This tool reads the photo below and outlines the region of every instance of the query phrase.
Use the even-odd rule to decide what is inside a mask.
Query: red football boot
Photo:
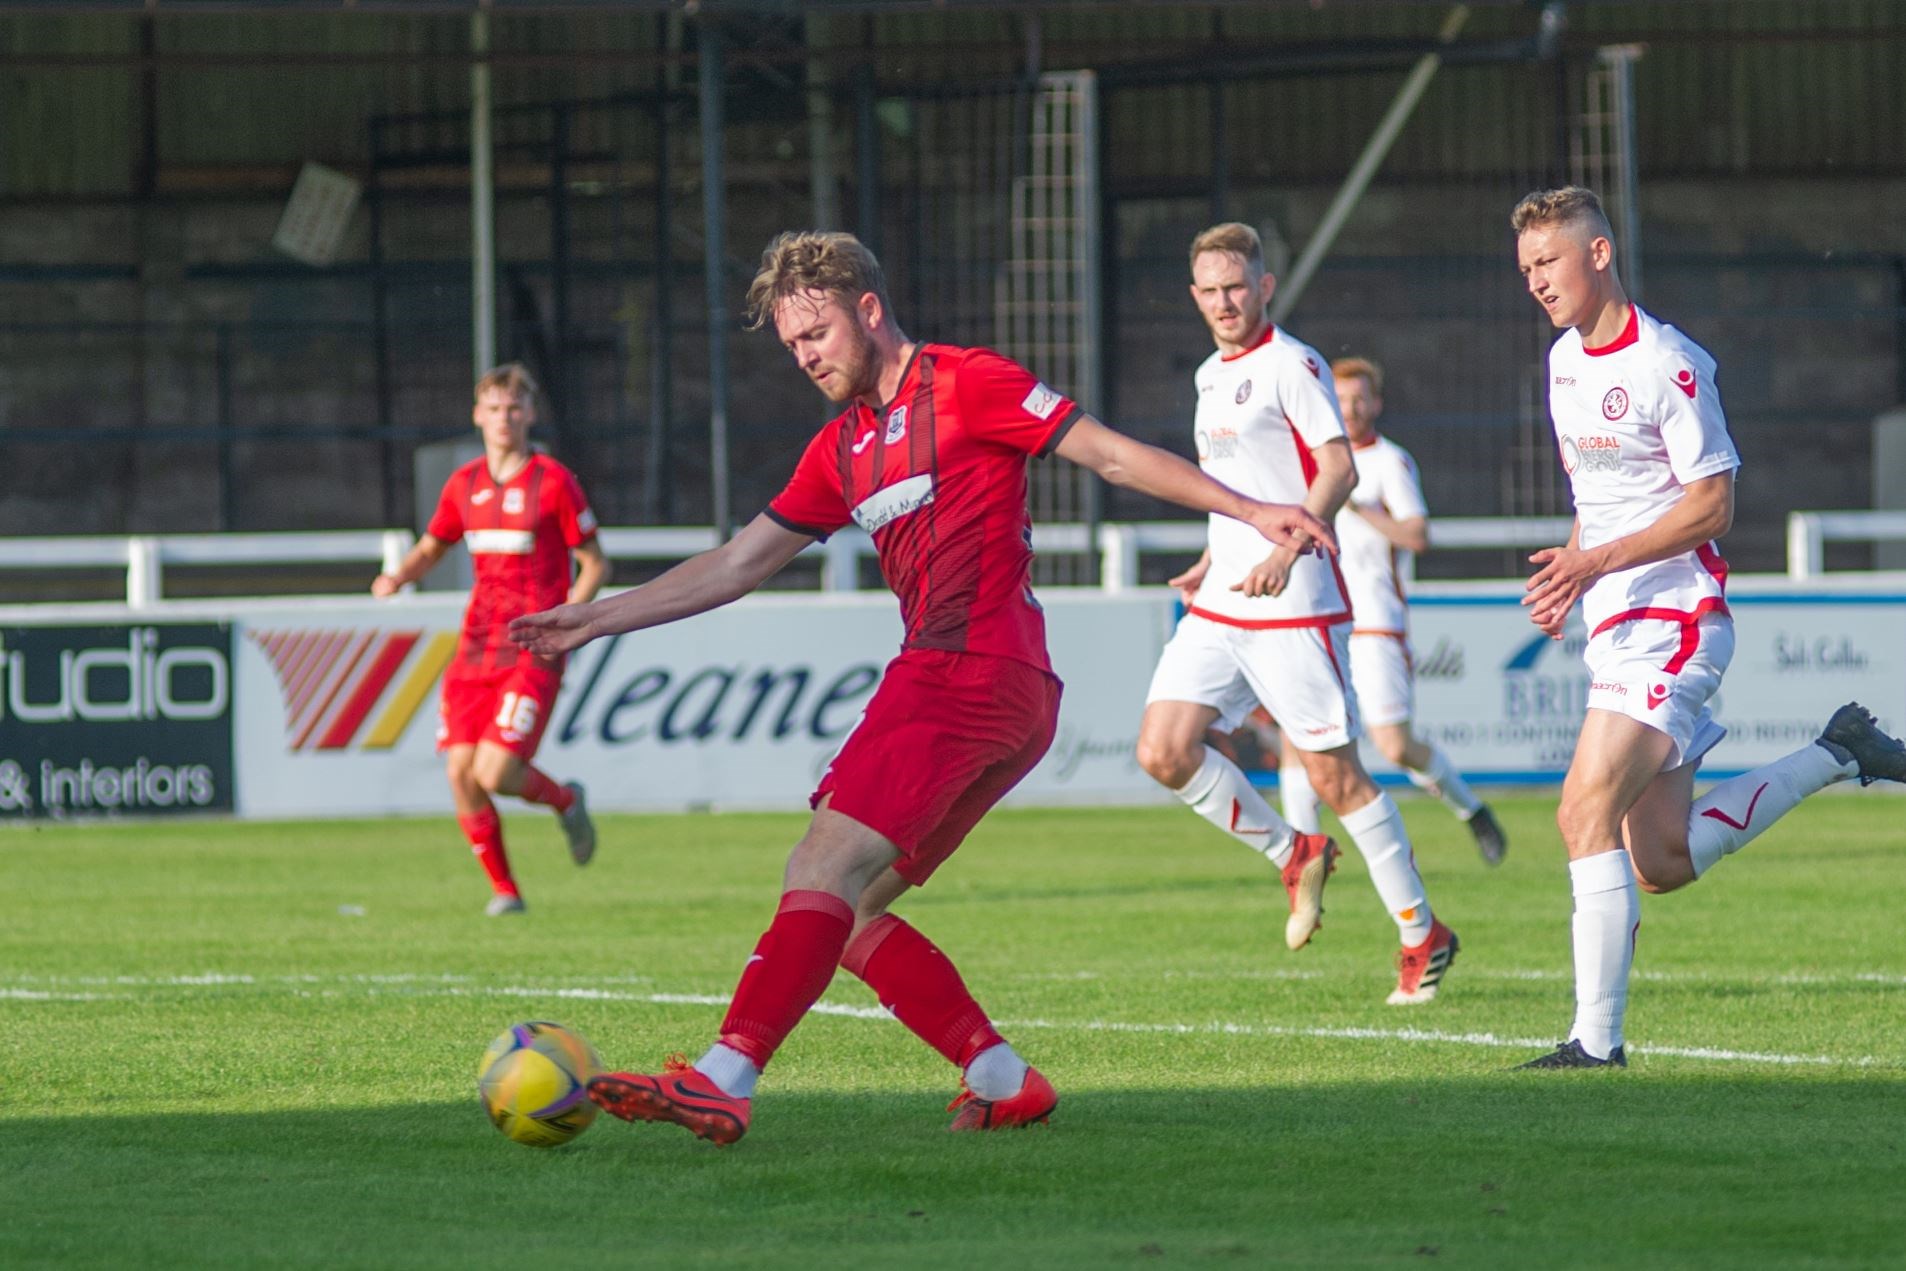
[[[1402,948],[1397,955],[1398,987],[1387,997],[1387,1003],[1393,1005],[1420,1004],[1434,999],[1441,981],[1460,949],[1460,943],[1455,933],[1439,920],[1433,920],[1430,936],[1420,945]]]
[[[979,1097],[962,1081],[962,1091],[948,1106],[948,1111],[958,1111],[949,1127],[950,1131],[986,1130],[1023,1127],[1032,1124],[1045,1124],[1059,1100],[1051,1083],[1034,1068],[1028,1067],[1021,1091],[1007,1099],[991,1101]]]
[[[590,1079],[586,1087],[589,1098],[602,1109],[624,1121],[671,1121],[720,1146],[734,1143],[744,1135],[749,1125],[750,1100],[732,1097],[678,1053],[666,1057],[663,1074],[604,1073]]]
[[[1291,856],[1281,870],[1281,877],[1289,895],[1291,910],[1286,929],[1287,946],[1293,950],[1301,949],[1321,927],[1323,890],[1329,874],[1334,872],[1339,849],[1328,836],[1296,833]]]

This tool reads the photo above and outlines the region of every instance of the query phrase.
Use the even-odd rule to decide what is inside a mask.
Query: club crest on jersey
[[[1241,383],[1236,391],[1234,399],[1235,403],[1241,405],[1245,403],[1251,395],[1253,384],[1251,380],[1247,378]]]
[[[1693,400],[1697,396],[1698,386],[1696,376],[1691,368],[1683,367],[1675,372],[1673,379],[1676,386],[1688,399]]]
[[[1617,421],[1627,414],[1629,406],[1629,395],[1624,388],[1618,386],[1608,390],[1602,401],[1602,412],[1605,418],[1611,421]]]
[[[903,439],[907,426],[908,408],[905,404],[894,408],[888,419],[883,439],[884,444],[892,445]]]
[[[525,495],[521,487],[506,489],[501,506],[504,513],[509,514],[517,514],[523,512],[525,505]]]

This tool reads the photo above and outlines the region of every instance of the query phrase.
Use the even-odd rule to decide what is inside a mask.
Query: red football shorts
[[[920,885],[954,852],[977,822],[1039,762],[1055,735],[1062,685],[1055,676],[1009,657],[910,649],[891,662],[860,720],[824,774],[809,803],[814,807],[831,794],[830,807],[889,838],[903,853],[894,869],[911,884]]]
[[[487,741],[503,748],[527,762],[533,758],[552,714],[563,672],[526,661],[515,666],[488,671],[463,671],[453,664],[442,684],[438,749]]]

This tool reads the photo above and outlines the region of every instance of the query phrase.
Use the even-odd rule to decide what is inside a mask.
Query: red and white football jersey
[[[1428,516],[1415,461],[1405,449],[1381,435],[1376,435],[1353,450],[1359,481],[1334,522],[1340,546],[1339,564],[1353,603],[1356,630],[1402,635],[1408,631],[1407,603],[1402,585],[1411,553],[1397,547],[1351,507],[1356,506],[1379,508],[1398,521]]]
[[[598,525],[576,478],[567,468],[544,454],[532,454],[526,464],[504,484],[494,482],[484,457],[458,468],[447,481],[426,532],[448,545],[463,540],[472,556],[475,580],[466,612],[455,666],[470,670],[489,670],[513,665],[526,654],[507,637],[509,620],[565,603],[572,579],[571,549],[594,537]],[[558,666],[561,660],[537,659]]]
[[[1030,519],[1027,506],[1027,458],[1050,454],[1083,411],[1014,362],[989,350],[920,343],[905,370],[893,400],[876,409],[857,402],[813,437],[785,489],[771,501],[766,513],[785,528],[821,539],[853,522],[873,537],[883,575],[901,603],[906,647],[1008,656],[1049,672],[1043,615],[1030,588]]]
[[[1316,351],[1272,325],[1255,346],[1233,356],[1214,352],[1194,374],[1198,397],[1194,424],[1198,462],[1206,473],[1234,490],[1261,501],[1299,505],[1317,471],[1311,450],[1345,434],[1330,368]],[[1293,563],[1286,589],[1280,596],[1247,597],[1230,589],[1275,549],[1249,524],[1214,513],[1209,519],[1210,567],[1190,611],[1221,623],[1257,628],[1330,625],[1350,618],[1350,600],[1334,558],[1306,554]]]
[[[1566,331],[1550,349],[1550,409],[1562,460],[1571,482],[1583,549],[1595,547],[1653,525],[1683,497],[1686,483],[1738,469],[1741,461],[1728,432],[1715,379],[1715,360],[1678,330],[1633,307],[1623,334],[1602,348],[1586,348],[1576,330]],[[1689,619],[1702,612],[1727,611],[1723,597],[1727,566],[1714,542],[1694,550],[1604,576],[1591,587],[1582,602],[1591,633],[1633,616]]]

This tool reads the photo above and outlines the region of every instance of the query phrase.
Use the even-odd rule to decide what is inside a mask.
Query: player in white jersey
[[[1906,749],[1854,702],[1835,711],[1817,742],[1693,798],[1695,766],[1723,734],[1709,707],[1735,647],[1724,593],[1727,567],[1713,541],[1731,527],[1737,453],[1726,429],[1711,356],[1683,335],[1631,304],[1615,272],[1610,227],[1593,191],[1569,187],[1530,194],[1512,212],[1519,266],[1530,292],[1562,333],[1549,355],[1551,416],[1576,503],[1576,523],[1566,546],[1538,551],[1524,601],[1536,626],[1558,640],[1576,600],[1583,601],[1591,682],[1585,717],[1556,816],[1569,856],[1577,1010],[1567,1042],[1522,1067],[1544,1069],[1626,1066],[1623,1021],[1639,916],[1637,886],[1656,894],[1692,883],[1815,791],[1846,778],[1906,780]]]
[[[1496,866],[1506,853],[1507,841],[1492,811],[1476,796],[1440,748],[1413,734],[1414,682],[1404,587],[1408,557],[1428,546],[1428,513],[1415,463],[1407,451],[1375,430],[1382,409],[1382,369],[1367,358],[1347,357],[1334,360],[1331,368],[1346,433],[1356,460],[1357,484],[1336,517],[1340,566],[1351,596],[1354,618],[1349,645],[1350,676],[1362,721],[1379,753],[1406,773],[1412,783],[1438,799],[1469,828],[1485,862]],[[1295,743],[1285,734],[1279,782],[1285,820],[1303,832],[1319,832],[1319,803]]]
[[[1209,821],[1278,865],[1291,901],[1286,944],[1301,949],[1320,925],[1322,891],[1338,850],[1321,834],[1297,832],[1277,816],[1236,765],[1204,741],[1213,724],[1230,731],[1261,702],[1303,752],[1312,785],[1341,820],[1367,863],[1378,894],[1398,926],[1403,946],[1392,1005],[1431,1000],[1459,948],[1455,934],[1432,914],[1398,809],[1363,770],[1355,745],[1360,733],[1357,699],[1347,679],[1352,604],[1334,558],[1281,548],[1268,554],[1213,517],[1207,550],[1193,567],[1173,580],[1190,608],[1163,653],[1151,684],[1136,751],[1140,766]],[[1275,278],[1265,272],[1260,237],[1247,225],[1227,222],[1202,232],[1191,244],[1191,291],[1218,349],[1197,371],[1196,444],[1200,466],[1215,478],[1251,496],[1300,503],[1321,519],[1335,515],[1357,480],[1332,384],[1320,355],[1267,319]]]

